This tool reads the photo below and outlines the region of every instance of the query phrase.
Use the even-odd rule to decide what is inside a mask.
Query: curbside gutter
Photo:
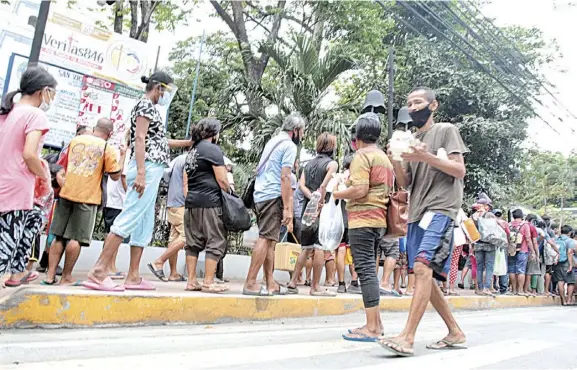
[[[264,297],[249,297],[231,294],[218,296],[195,293],[170,294],[154,292],[148,293],[111,293],[105,294],[74,289],[50,290],[28,287],[23,287],[12,291],[0,298],[0,329],[45,327],[60,328],[70,328],[104,326],[133,326],[179,324],[207,324],[236,321],[268,320],[283,318],[308,317],[348,314],[363,310],[362,297],[350,295],[334,298],[321,298],[304,296]],[[477,310],[501,308],[558,305],[560,300],[548,297],[518,297],[502,296],[498,297],[463,296],[447,298],[453,310]],[[380,307],[382,311],[408,311],[411,301],[411,297],[395,298],[387,298],[381,297]]]

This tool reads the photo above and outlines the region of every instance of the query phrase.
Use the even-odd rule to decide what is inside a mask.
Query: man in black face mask
[[[433,113],[439,107],[434,91],[425,87],[419,87],[412,91],[407,98],[407,104],[416,132],[417,145],[411,146],[412,152],[402,154],[402,161],[392,161],[399,186],[410,187],[409,221],[406,245],[409,271],[415,274],[415,288],[408,321],[402,333],[394,338],[381,339],[380,344],[386,349],[400,356],[411,356],[417,327],[430,301],[446,324],[450,333],[442,339],[427,346],[428,349],[441,350],[462,347],[466,341],[465,335],[457,324],[443,295],[435,280],[445,281],[449,272],[452,249],[454,221],[462,204],[463,194],[463,180],[466,171],[463,156],[468,150],[464,144],[457,127],[448,123],[434,123]]]

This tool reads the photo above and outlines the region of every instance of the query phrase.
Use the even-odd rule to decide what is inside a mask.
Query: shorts
[[[546,273],[549,274],[553,274],[553,269],[554,265],[546,265]]]
[[[110,229],[114,223],[114,222],[117,217],[122,211],[121,209],[117,209],[105,207],[104,209],[103,207],[103,213],[104,231],[106,235],[110,232]]]
[[[525,252],[517,252],[516,256],[508,256],[508,274],[525,274],[527,270],[527,264],[529,253]]]
[[[553,280],[556,282],[564,282],[568,284],[575,284],[575,275],[573,271],[567,272],[569,268],[569,263],[570,262],[566,261],[553,266]]]
[[[222,218],[222,207],[215,207],[213,208],[186,208],[184,216],[184,226],[186,238],[186,243],[185,250],[187,256],[192,256],[197,257],[202,250],[206,251],[206,257],[218,261],[224,256],[227,246],[227,233]]]
[[[322,249],[319,240],[319,221],[318,217],[314,224],[307,226],[302,225],[301,232],[301,245],[303,249],[310,249],[315,248]]]
[[[123,238],[130,237],[129,246],[141,247],[145,247],[149,245],[152,239],[156,217],[155,208],[159,185],[164,173],[165,165],[149,161],[145,161],[145,177],[146,185],[142,196],[132,188],[137,176],[137,167],[136,162],[133,158],[129,163],[126,175],[128,190],[124,204],[123,211],[117,216],[111,228],[111,232]]]
[[[450,268],[452,248],[453,248],[453,234],[454,222],[450,217],[435,212],[426,230],[422,229],[419,225],[420,221],[415,222],[408,224],[408,229],[406,246],[407,250],[409,272],[412,273],[415,262],[420,262],[430,267],[433,271],[433,277],[438,280],[442,281],[446,281]]]
[[[380,243],[377,250],[376,254],[379,259],[383,261],[387,258],[392,258],[396,260],[399,258],[400,253],[399,240],[397,239],[391,239],[383,238]]]
[[[259,237],[268,240],[278,242],[279,240],[281,226],[283,215],[283,207],[282,198],[279,197],[271,200],[255,203],[255,208],[257,220],[257,225],[259,229]]]
[[[51,231],[55,236],[57,241],[62,242],[65,246],[68,241],[72,240],[76,241],[82,246],[89,246],[91,242],[95,224],[98,209],[98,205],[79,203],[62,198],[60,198],[55,209],[53,220],[51,226]]]
[[[184,227],[184,221],[185,207],[172,207],[167,209],[167,220],[170,225],[170,230],[169,243],[176,241],[186,242],[186,239]]]
[[[399,257],[396,262],[396,267],[394,268],[401,269],[406,269],[408,265],[407,256],[407,254],[403,252],[399,252]]]

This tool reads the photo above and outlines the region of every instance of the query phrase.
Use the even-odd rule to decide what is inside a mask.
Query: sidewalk
[[[299,287],[300,294],[295,295],[268,297],[250,297],[241,295],[242,282],[236,281],[229,284],[231,288],[229,292],[219,295],[184,291],[185,283],[178,282],[164,283],[156,280],[151,276],[144,277],[156,283],[157,290],[149,292],[128,291],[121,293],[98,292],[79,287],[43,286],[38,282],[17,288],[0,289],[0,328],[58,327],[157,325],[185,323],[190,324],[207,324],[221,322],[277,319],[279,318],[341,315],[363,310],[362,297],[356,294],[343,294],[333,298],[315,297],[308,295],[309,287]],[[461,296],[448,298],[449,303],[454,310],[475,310],[499,308],[558,305],[558,300],[546,297],[522,297],[500,296],[495,298],[476,296],[470,291],[460,291]],[[382,311],[408,311],[411,297],[381,297],[380,307]],[[86,276],[78,274],[77,279],[82,279]]]

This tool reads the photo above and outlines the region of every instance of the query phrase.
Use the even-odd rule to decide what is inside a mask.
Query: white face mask
[[[171,96],[170,95],[167,91],[164,91],[163,94],[158,101],[158,105],[163,106],[169,105]]]
[[[54,100],[49,100],[49,102],[46,102],[43,94],[42,97],[42,101],[39,107],[39,108],[45,112],[49,110],[53,101]],[[49,91],[47,90],[46,90],[44,91]]]

